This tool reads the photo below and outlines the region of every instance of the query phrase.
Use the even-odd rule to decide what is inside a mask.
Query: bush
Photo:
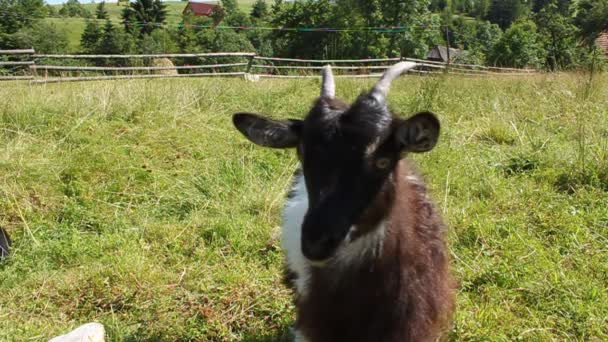
[[[165,30],[154,30],[150,35],[145,35],[140,39],[138,43],[139,51],[143,54],[152,54],[169,53],[173,53],[178,51],[178,47],[175,39],[171,33]]]
[[[494,46],[488,57],[488,62],[492,65],[512,67],[538,67],[542,65],[546,57],[546,52],[537,31],[537,27],[535,23],[529,20],[516,21],[509,29],[507,29],[500,39]]]
[[[59,15],[67,17],[79,17],[90,18],[91,14],[88,10],[81,5],[78,0],[68,0],[62,7],[59,11]]]
[[[63,53],[67,50],[68,44],[68,39],[65,32],[57,28],[54,24],[43,21],[39,21],[27,28],[23,28],[13,35],[12,42],[14,44],[13,48],[34,48],[36,52],[53,54],[56,53]]]

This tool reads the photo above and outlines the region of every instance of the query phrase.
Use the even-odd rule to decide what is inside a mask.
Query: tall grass
[[[275,233],[286,188],[296,164],[293,152],[262,149],[247,142],[231,127],[231,113],[238,111],[262,112],[278,118],[303,116],[318,92],[318,80],[266,80],[252,84],[240,80],[198,79],[194,80],[148,80],[36,85],[4,82],[0,88],[0,225],[6,228],[14,240],[13,256],[0,265],[0,340],[42,340],[64,332],[81,323],[95,320],[106,324],[111,341],[160,340],[263,341],[282,340],[294,317],[289,293],[281,283],[282,255]],[[451,335],[452,340],[608,340],[608,87],[602,75],[590,86],[584,75],[566,74],[518,78],[404,77],[395,84],[390,96],[393,109],[406,114],[430,108],[440,116],[443,127],[440,143],[432,153],[415,156],[450,227],[449,240],[455,278],[459,280],[458,307]],[[338,95],[351,101],[374,81],[339,79]]]

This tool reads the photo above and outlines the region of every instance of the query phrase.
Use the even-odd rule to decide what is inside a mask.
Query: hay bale
[[[175,70],[175,66],[170,59],[166,58],[154,58],[151,62],[151,66],[154,67],[169,67],[172,69],[154,70],[152,72],[153,74],[168,75],[177,75],[178,73],[176,68]]]

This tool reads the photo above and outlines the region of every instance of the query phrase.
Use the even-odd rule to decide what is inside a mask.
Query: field
[[[62,30],[66,33],[68,40],[68,47],[71,52],[78,52],[80,48],[80,39],[85,28],[86,23],[86,19],[78,17],[72,18],[45,18],[44,20],[55,25],[58,29]],[[171,26],[180,23],[182,18],[182,13],[187,3],[182,1],[162,1],[166,6],[167,12],[166,25]],[[106,7],[110,20],[117,26],[122,26],[122,12],[124,5],[117,5],[117,3],[106,3]],[[239,8],[248,15],[255,0],[240,0],[238,2]],[[97,5],[96,3],[82,3],[83,7],[94,15]],[[58,12],[63,5],[53,5]],[[216,3],[213,1],[205,1],[203,2]]]
[[[239,79],[122,81],[37,85],[3,82],[0,92],[0,222],[14,238],[14,255],[0,265],[0,340],[44,340],[90,320],[105,323],[111,341],[167,340],[234,341],[283,341],[294,318],[289,292],[281,283],[282,254],[276,236],[283,199],[297,162],[293,152],[256,148],[233,129],[230,115],[237,111],[265,112],[275,117],[302,117],[320,88],[317,80],[283,80],[249,83]],[[440,142],[433,152],[415,157],[450,228],[449,240],[454,276],[459,280],[458,305],[450,340],[479,341],[608,340],[608,79],[603,75],[561,74],[520,78],[404,77],[395,83],[390,98],[394,110],[404,113],[430,109],[438,113],[443,126]],[[373,81],[339,79],[338,95],[351,101]]]

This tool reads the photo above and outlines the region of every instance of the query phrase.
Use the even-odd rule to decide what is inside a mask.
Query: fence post
[[[255,56],[257,56],[257,54],[254,54],[249,57],[249,61],[245,71],[248,75],[249,74],[252,67],[252,66]]]
[[[449,72],[449,68],[451,59],[450,52],[450,45],[449,30],[449,26],[446,25],[445,27],[446,41],[446,51],[447,55],[446,72]]]
[[[37,71],[35,54],[36,54],[35,50],[32,47],[33,54],[32,52],[31,59],[32,63],[29,67],[30,73],[33,78],[33,80],[36,80],[38,77]]]

